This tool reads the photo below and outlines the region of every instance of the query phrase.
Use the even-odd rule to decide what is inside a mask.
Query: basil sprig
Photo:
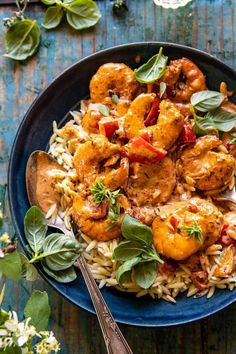
[[[214,91],[207,90],[198,92],[192,95],[191,99],[192,111],[195,123],[193,130],[199,135],[203,135],[213,133],[223,132],[227,132],[233,129],[236,125],[236,112],[229,112],[219,107],[225,98],[221,93]],[[196,110],[206,113],[202,116],[197,115]]]
[[[205,90],[204,91],[200,91],[195,93],[191,96],[191,103],[193,107],[199,111],[203,112],[207,112],[215,109],[219,107],[223,101],[224,99],[224,95],[219,92],[215,91]]]
[[[29,250],[32,256],[31,260],[28,262],[32,264],[36,262],[41,261],[44,270],[48,274],[60,282],[68,282],[72,281],[76,278],[76,274],[73,268],[73,264],[79,256],[81,250],[81,246],[78,241],[67,235],[56,233],[46,236],[47,230],[48,229],[46,223],[44,216],[41,211],[37,206],[32,206],[27,212],[24,221],[25,236],[29,244]]]
[[[135,79],[139,82],[142,83],[151,83],[161,78],[164,74],[166,68],[167,60],[168,62],[168,57],[162,54],[163,48],[161,47],[158,54],[155,55],[151,58],[144,64],[140,67],[134,70]]]
[[[101,15],[96,3],[92,0],[80,0],[66,1],[62,2],[61,0],[53,1],[55,0],[42,0],[43,3],[47,5],[56,5],[48,8],[45,14],[42,25],[47,29],[51,29],[57,27],[60,23],[65,13],[68,24],[76,30],[80,30],[92,27],[98,22],[101,17]]]
[[[152,242],[152,231],[150,227],[141,223],[134,218],[126,214],[123,220],[121,227],[122,234],[125,239],[114,250],[113,255],[113,259],[122,262],[116,272],[116,278],[121,287],[129,278],[130,280],[132,274],[134,281],[141,287],[145,289],[150,287],[156,279],[158,263],[163,263],[153,247]]]
[[[24,60],[32,56],[36,51],[40,43],[40,30],[37,21],[25,18],[24,14],[27,7],[28,1],[26,0],[16,0],[18,11],[11,17],[3,19],[4,24],[7,28],[5,35],[5,45],[6,51],[5,56],[15,60]],[[64,1],[58,0],[41,0],[45,5],[50,6],[46,11],[42,24],[43,27],[49,30],[58,26],[61,22],[65,14],[68,24],[76,30],[80,30],[92,27],[98,22],[101,17],[101,14],[95,1],[91,0],[68,0]]]

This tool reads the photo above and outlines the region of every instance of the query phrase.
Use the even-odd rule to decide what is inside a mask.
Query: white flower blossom
[[[45,331],[37,332],[35,327],[29,324],[31,319],[27,318],[25,321],[19,322],[17,313],[14,311],[8,313],[8,318],[5,322],[0,329],[0,348],[5,350],[9,347],[14,347],[17,342],[17,346],[21,348],[23,354],[35,354],[33,353],[42,354],[49,354],[53,352],[56,353],[60,350],[59,344],[53,333],[54,332]],[[33,337],[40,337],[40,341],[34,345],[31,345]]]

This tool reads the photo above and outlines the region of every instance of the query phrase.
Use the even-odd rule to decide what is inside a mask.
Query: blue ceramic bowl
[[[134,68],[138,66],[134,61],[137,55],[141,55],[141,61],[144,62],[159,51],[160,45],[164,48],[163,52],[171,59],[185,56],[193,60],[203,71],[206,75],[208,88],[217,90],[221,81],[225,81],[230,89],[235,88],[236,73],[228,66],[208,54],[192,48],[175,44],[152,42],[146,43],[136,43],[124,45],[101,51],[83,59],[69,68],[55,79],[36,100],[29,109],[24,118],[17,133],[11,154],[8,180],[10,209],[14,227],[22,245],[25,249],[26,243],[23,226],[24,215],[29,207],[25,184],[25,171],[27,159],[33,150],[46,150],[52,131],[52,123],[55,119],[60,126],[66,121],[68,112],[76,107],[81,99],[89,95],[89,81],[100,65],[107,62],[122,62]],[[139,298],[107,288],[101,291],[116,321],[121,323],[147,327],[157,327],[174,325],[186,323],[203,318],[220,310],[234,302],[236,298],[236,291],[219,291],[209,300],[204,297],[198,299],[188,298],[183,294],[178,297],[177,304],[171,304],[161,300],[153,300],[149,298]],[[84,282],[79,273],[77,280],[67,285],[58,283],[47,276],[43,272],[38,265],[39,271],[47,282],[62,295],[76,305],[93,313],[94,309]]]

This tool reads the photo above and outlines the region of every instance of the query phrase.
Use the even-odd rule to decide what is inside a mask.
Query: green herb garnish
[[[137,69],[134,70],[134,74],[137,81],[141,83],[152,83],[157,80],[161,78],[164,74],[165,72],[168,59],[168,57],[162,54],[163,48],[161,47],[158,54],[155,55],[151,58],[147,62]]]
[[[119,204],[117,202],[117,198],[121,195],[120,190],[117,190],[112,192],[107,189],[99,180],[96,180],[94,186],[88,190],[92,195],[93,199],[95,200],[96,204],[100,205],[102,202],[106,201],[110,202],[110,205],[108,213],[108,219],[110,222],[110,226],[109,224],[108,229],[112,228],[118,221],[121,213],[121,208]]]
[[[215,91],[205,90],[204,91],[200,91],[195,93],[191,96],[191,103],[193,107],[199,111],[203,112],[207,112],[215,109],[219,107],[223,101],[224,99],[224,95],[219,92]]]
[[[88,191],[92,194],[93,198],[98,205],[99,205],[104,201],[110,201],[113,206],[116,202],[116,199],[121,195],[120,190],[117,190],[112,192],[107,189],[99,180],[96,180],[94,185],[93,187],[88,189]]]
[[[77,240],[67,235],[58,233],[53,233],[47,236],[46,235],[48,229],[45,218],[41,211],[37,206],[32,206],[27,212],[24,221],[25,236],[29,244],[29,253],[31,253],[31,258],[29,262],[30,264],[41,261],[45,272],[57,280],[59,277],[61,282],[68,282],[73,280],[77,277],[72,266],[81,252],[81,245]]]
[[[187,233],[187,238],[189,238],[194,237],[197,242],[202,243],[203,243],[204,239],[203,240],[203,235],[201,227],[195,222],[190,226],[181,226],[177,228],[181,231],[186,231]]]
[[[152,231],[150,227],[141,223],[134,218],[126,214],[122,222],[121,228],[123,237],[125,238],[114,250],[113,255],[113,259],[122,262],[116,272],[116,278],[120,285],[121,286],[131,278],[131,274],[133,274],[134,281],[141,287],[145,289],[149,288],[155,281],[157,274],[158,263],[163,263],[159,256],[153,247],[152,242]]]
[[[118,104],[119,102],[119,97],[115,94],[114,93],[111,97],[112,101],[114,104]]]
[[[108,116],[109,116],[110,111],[108,107],[105,105],[100,104],[99,107],[99,111],[102,115],[107,117]]]

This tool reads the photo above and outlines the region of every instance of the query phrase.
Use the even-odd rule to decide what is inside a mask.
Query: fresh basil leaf
[[[73,267],[71,267],[67,269],[59,271],[53,271],[48,268],[45,263],[46,262],[41,262],[43,269],[48,275],[57,281],[61,283],[68,283],[74,281],[77,277],[77,275]]]
[[[145,247],[144,251],[141,256],[142,257],[142,261],[141,262],[153,261],[154,260],[162,264],[164,263],[162,259],[159,256],[159,255],[154,248],[153,245],[149,245]]]
[[[59,271],[64,270],[71,267],[75,261],[78,257],[81,251],[81,246],[77,240],[63,234],[55,233],[48,236],[45,240],[43,246],[43,253],[45,258],[45,262],[48,268],[54,271]]]
[[[22,351],[20,347],[13,346],[15,347],[8,347],[5,349],[4,350],[4,354],[22,354]]]
[[[27,212],[24,219],[24,229],[26,238],[31,248],[35,253],[37,255],[42,250],[43,244],[47,231],[47,224],[44,216],[40,209],[36,206],[32,206]]]
[[[6,53],[3,55],[15,60],[24,60],[33,55],[36,51],[39,45],[40,41],[40,30],[36,21],[36,20],[33,21],[29,19],[25,19],[13,24],[6,32],[5,37],[5,41]]]
[[[192,112],[194,120],[194,124],[192,128],[195,133],[196,133],[197,137],[200,137],[206,135],[218,135],[218,131],[214,128],[210,128],[205,130],[202,128],[201,123],[202,121],[205,117],[198,116],[195,111],[194,107],[190,105],[190,111]]]
[[[20,254],[22,266],[22,277],[23,277],[28,281],[35,281],[40,279],[39,275],[36,269],[29,261],[25,255],[21,254]]]
[[[31,324],[35,327],[38,332],[41,331],[45,330],[48,324],[49,319],[51,311],[50,310],[49,302],[47,293],[45,291],[43,292],[37,290],[32,293],[26,305],[24,310],[24,314],[25,318],[31,318],[30,323]]]
[[[158,54],[154,55],[153,57],[149,59],[147,63],[143,64],[142,66],[137,69],[134,70],[135,79],[139,82],[142,83],[151,83],[161,78],[163,75],[165,71],[167,62],[168,61],[168,57],[162,54],[163,48],[161,47]]]
[[[206,117],[199,118],[197,119],[197,123],[200,128],[205,131],[207,130],[216,129],[220,131],[227,132],[233,129],[236,125],[236,112],[228,112],[220,108],[217,109],[209,112],[204,116]]]
[[[22,270],[21,258],[19,253],[16,251],[12,252],[14,253],[8,253],[2,258],[0,258],[0,269],[1,273],[5,274],[6,277],[10,279],[15,281],[20,279]]]
[[[134,258],[126,261],[117,269],[116,274],[116,278],[120,286],[122,286],[124,282],[126,282],[128,279],[131,273],[133,267],[138,264],[141,260],[141,258],[140,257],[136,257]]]
[[[199,111],[203,112],[207,112],[215,109],[219,107],[223,101],[224,99],[224,95],[219,92],[215,91],[205,90],[204,91],[200,91],[195,93],[191,96],[191,103],[193,107]]]
[[[134,268],[134,279],[137,284],[142,288],[146,289],[150,287],[154,282],[157,276],[157,262],[155,261],[151,261],[149,262],[145,262],[137,264]]]
[[[109,116],[109,112],[110,114],[109,109],[106,105],[105,105],[99,105],[99,112],[105,116]]]
[[[167,86],[165,82],[160,82],[160,87],[159,96],[161,99],[164,93],[165,93],[166,89]]]
[[[91,0],[75,0],[72,2],[64,4],[64,8],[67,10],[66,15],[67,20],[70,26],[77,30],[80,30],[94,26],[99,20],[101,16],[100,12],[95,2]]]
[[[119,102],[119,97],[115,94],[113,94],[111,98],[113,103],[116,104],[120,103]]]
[[[127,239],[137,241],[142,241],[148,245],[152,244],[152,238],[153,240],[152,232],[151,228],[148,226],[139,222],[138,220],[126,214],[122,221],[121,228],[122,234],[126,240]]]
[[[114,260],[125,261],[129,260],[135,257],[140,255],[143,251],[142,243],[128,240],[129,241],[124,241],[122,242],[114,249],[113,254],[112,256]]]
[[[47,9],[42,23],[42,26],[47,29],[52,29],[57,27],[60,23],[62,19],[64,14],[64,10],[63,9],[60,5],[55,5],[57,6],[52,6]]]

